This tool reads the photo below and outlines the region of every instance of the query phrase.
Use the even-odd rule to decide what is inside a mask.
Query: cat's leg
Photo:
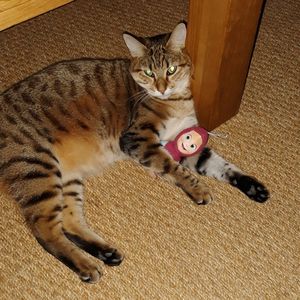
[[[269,197],[269,193],[265,186],[256,179],[246,174],[238,168],[232,163],[228,162],[209,148],[205,148],[200,154],[187,158],[182,161],[182,164],[197,172],[202,175],[210,176],[220,181],[226,182],[237,188],[245,194],[251,199],[261,203],[266,201]]]
[[[89,228],[86,223],[83,212],[83,183],[80,176],[73,174],[69,174],[66,178],[64,174],[63,191],[64,202],[63,211],[63,229],[66,236],[79,247],[93,256],[99,258],[106,264],[112,266],[117,266],[122,262],[123,256],[114,248],[109,245],[99,236],[90,229]]]
[[[212,196],[208,188],[205,184],[201,183],[197,175],[193,173],[190,169],[173,160],[171,157],[163,148],[158,137],[158,133],[153,126],[149,126],[141,132],[138,128],[143,128],[143,126],[135,126],[134,128],[124,133],[120,139],[120,146],[122,151],[145,167],[174,183],[185,191],[188,196],[197,204],[207,204],[212,200]]]
[[[62,177],[57,160],[49,149],[40,147],[34,151],[27,151],[21,155],[12,154],[10,158],[3,161],[0,166],[1,179],[9,186],[9,192],[19,204],[27,222],[38,242],[51,254],[57,258],[70,268],[77,273],[82,280],[88,282],[95,282],[100,278],[101,274],[97,262],[95,262],[65,236],[63,229],[63,204]]]

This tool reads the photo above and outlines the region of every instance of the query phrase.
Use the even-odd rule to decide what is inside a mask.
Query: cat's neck
[[[183,99],[169,100],[155,99],[151,98],[149,99],[152,103],[153,106],[159,111],[165,111],[168,118],[184,118],[188,116],[194,116],[195,112],[193,99],[192,97],[190,98]]]

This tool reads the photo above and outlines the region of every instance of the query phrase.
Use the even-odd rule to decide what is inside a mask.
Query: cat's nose
[[[158,79],[157,82],[156,86],[158,91],[163,95],[165,92],[167,88],[167,82],[163,79]]]

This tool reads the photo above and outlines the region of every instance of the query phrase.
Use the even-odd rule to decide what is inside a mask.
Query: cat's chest
[[[172,115],[166,120],[164,120],[162,125],[163,125],[160,131],[159,132],[160,139],[163,141],[169,141],[174,140],[178,133],[187,128],[198,124],[196,116],[193,105],[191,102],[190,104],[185,106],[186,107],[181,107]]]
[[[178,117],[172,117],[168,119],[163,122],[163,127],[160,131],[160,139],[163,141],[167,141],[174,140],[178,133],[187,128],[192,126],[197,125],[197,121],[196,117],[194,113],[191,114],[186,116]]]

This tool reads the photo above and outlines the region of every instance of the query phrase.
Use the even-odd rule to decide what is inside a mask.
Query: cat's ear
[[[144,56],[146,48],[146,46],[144,45],[135,38],[129,34],[125,33],[123,34],[123,38],[130,52],[132,57],[140,57]]]
[[[175,51],[179,51],[185,48],[186,32],[186,25],[183,23],[179,23],[174,29],[166,45],[169,48]]]

